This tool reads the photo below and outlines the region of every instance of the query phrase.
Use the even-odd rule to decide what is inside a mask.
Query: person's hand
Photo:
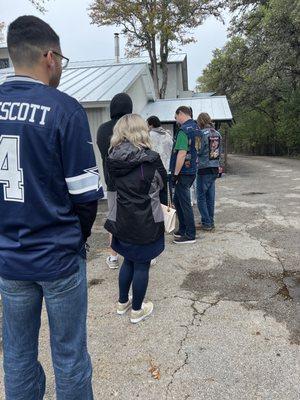
[[[179,176],[179,175],[172,174],[171,177],[171,182],[174,187],[178,182]]]

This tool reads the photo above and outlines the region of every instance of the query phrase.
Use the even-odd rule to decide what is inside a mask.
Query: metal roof
[[[100,60],[78,61],[70,62],[68,68],[89,67],[93,67],[91,66],[97,67],[101,66],[112,65],[112,64],[117,65],[115,59],[104,59]],[[129,58],[120,58],[119,63],[120,64],[145,64],[150,63],[150,60],[148,56],[143,56],[145,57]],[[177,54],[170,54],[168,58],[168,63],[179,63],[184,62],[187,56],[185,53],[181,53]]]
[[[187,106],[192,107],[194,114],[195,119],[200,112],[206,112],[210,115],[213,120],[225,121],[233,119],[231,111],[226,96],[212,96],[210,97],[198,97],[184,98],[172,99],[158,100],[154,102],[148,103],[143,110],[141,114],[145,119],[153,115],[157,116],[161,121],[174,121],[174,114],[176,110],[179,106]]]
[[[154,99],[154,92],[153,85],[148,66],[145,64],[117,64],[97,66],[74,66],[70,65],[67,69],[63,71],[60,84],[58,89],[77,99],[80,103],[90,103],[107,102],[111,100],[115,94],[126,91],[135,81],[138,77],[142,76],[145,83],[145,90],[149,99]],[[0,84],[4,82],[6,76],[13,73],[13,68],[0,70]]]
[[[93,102],[103,102],[110,101],[114,95],[120,92],[125,92],[134,82],[139,76],[150,80],[148,68],[146,64],[116,64],[112,65],[83,67],[74,67],[71,65],[63,73],[59,87],[60,90],[76,98],[80,103]],[[155,98],[149,93],[149,97]]]
[[[208,97],[213,96],[217,93],[215,92],[195,92],[194,94],[193,92],[193,97]]]
[[[70,62],[67,69],[63,71],[59,88],[58,89],[68,94],[87,106],[95,106],[95,103],[104,102],[109,102],[115,94],[125,91],[142,75],[146,94],[149,100],[154,100],[155,98],[153,83],[148,66],[149,57],[140,57],[138,58],[126,58],[120,59],[120,63],[116,64],[114,59],[106,60],[98,60]],[[186,54],[183,53],[179,54],[170,54],[168,63],[186,62]],[[13,67],[5,69],[0,69],[0,84],[4,82],[6,76],[14,73]]]

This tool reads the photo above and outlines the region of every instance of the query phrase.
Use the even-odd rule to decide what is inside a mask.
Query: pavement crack
[[[290,293],[287,285],[284,280],[285,278],[289,276],[289,275],[286,269],[283,261],[279,255],[278,252],[270,252],[267,245],[261,240],[259,240],[259,242],[261,246],[264,250],[267,255],[274,260],[281,266],[282,272],[278,278],[278,283],[282,285],[281,286],[280,289],[270,298],[273,298],[278,295],[279,295],[283,296],[285,300],[293,300],[293,298]]]
[[[179,347],[177,353],[178,355],[184,351],[184,359],[182,363],[174,370],[171,376],[170,382],[168,384],[166,388],[165,399],[167,400],[170,392],[170,388],[172,385],[176,375],[178,373],[188,364],[189,356],[188,352],[183,349],[186,341],[187,341],[190,332],[190,328],[194,326],[197,316],[204,316],[207,311],[211,308],[217,305],[220,301],[219,299],[211,303],[207,303],[208,307],[201,312],[197,311],[196,304],[197,302],[204,303],[195,299],[191,300],[190,298],[191,303],[190,306],[192,309],[192,316],[190,322],[186,325],[181,325],[181,327],[185,328],[185,333],[183,337],[180,341]],[[189,396],[185,398],[189,398]]]

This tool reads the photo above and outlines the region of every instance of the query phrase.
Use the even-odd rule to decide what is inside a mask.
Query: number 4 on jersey
[[[9,201],[20,202],[24,202],[23,170],[20,166],[20,138],[17,136],[9,135],[0,135],[0,185],[3,184],[4,200]]]

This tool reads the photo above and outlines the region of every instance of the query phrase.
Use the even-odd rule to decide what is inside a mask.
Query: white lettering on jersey
[[[7,120],[9,115],[9,106],[12,104],[9,102],[3,102],[3,105],[2,103],[1,101],[0,105],[2,104],[1,108],[1,112],[5,114],[3,115],[0,114],[0,120]]]
[[[0,184],[3,184],[4,200],[9,201],[20,202],[24,202],[24,187],[23,170],[20,166],[20,139],[18,136],[10,135],[0,135]]]
[[[46,119],[47,113],[51,111],[51,108],[46,106],[34,104],[15,102],[0,102],[0,120],[18,121],[36,123],[42,126],[45,126]]]
[[[50,108],[51,107],[41,106],[41,110],[43,110],[42,118],[41,119],[39,123],[41,124],[39,125],[45,125],[45,121],[46,113],[50,111],[52,109]]]
[[[20,121],[25,121],[27,118],[29,110],[30,105],[27,103],[22,103],[20,106],[17,118]]]
[[[29,122],[35,122],[34,117],[35,119],[35,114],[37,109],[40,109],[40,105],[34,104],[30,104],[30,108],[32,108],[32,111],[31,116],[29,120]]]
[[[11,115],[13,114],[13,109],[14,111],[15,106],[20,106],[20,103],[16,102],[15,102],[11,104],[9,115],[9,120],[13,121],[17,119],[17,118],[16,114],[15,116]]]

